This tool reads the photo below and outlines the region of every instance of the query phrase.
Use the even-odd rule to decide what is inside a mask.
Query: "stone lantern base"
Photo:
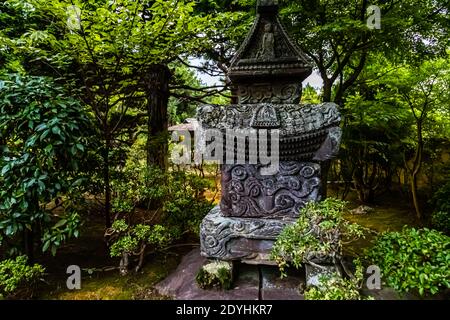
[[[269,260],[272,247],[278,236],[287,225],[295,223],[295,219],[291,218],[279,219],[246,218],[224,217],[218,205],[204,218],[201,227],[201,255],[211,259],[230,260],[239,260],[245,263],[254,264],[258,264],[275,265],[274,261]]]

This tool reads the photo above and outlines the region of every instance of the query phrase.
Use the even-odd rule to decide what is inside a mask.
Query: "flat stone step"
[[[300,294],[299,289],[300,286],[305,283],[305,279],[301,272],[295,271],[288,272],[288,277],[281,279],[279,270],[275,267],[264,266],[260,266],[261,280],[261,285],[260,296],[261,300],[304,300],[304,296]]]
[[[279,274],[276,267],[238,264],[236,268],[236,276],[232,290],[205,290],[198,287],[195,278],[202,265],[206,263],[206,258],[202,257],[199,249],[194,249],[184,257],[176,270],[165,279],[157,284],[155,288],[162,295],[169,296],[177,300],[303,300],[303,296],[300,295],[296,289],[302,280],[300,276],[296,275],[291,275],[287,278],[283,279],[279,279]]]

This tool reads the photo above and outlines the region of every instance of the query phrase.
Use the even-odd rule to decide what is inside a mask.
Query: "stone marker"
[[[222,202],[206,216],[201,225],[201,254],[209,259],[234,260],[255,264],[272,264],[270,253],[273,243],[285,226],[293,223],[307,202],[322,200],[323,190],[322,171],[338,152],[341,138],[340,117],[337,105],[330,103],[315,105],[301,105],[302,82],[312,73],[312,63],[291,39],[279,19],[277,2],[272,0],[259,0],[257,10],[257,17],[247,37],[231,63],[228,75],[231,81],[235,104],[224,106],[206,105],[198,108],[199,132],[199,150],[205,150],[204,146],[212,142],[206,139],[208,129],[219,130],[223,138],[223,158],[229,161],[222,166]],[[267,175],[267,169],[271,164],[262,160],[261,148],[267,144],[267,154],[279,166],[274,174]],[[229,132],[251,132],[250,136],[239,142]]]

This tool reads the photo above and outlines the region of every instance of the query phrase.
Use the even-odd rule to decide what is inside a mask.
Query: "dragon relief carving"
[[[320,165],[313,163],[285,162],[281,162],[279,173],[274,176],[264,176],[259,172],[262,166],[248,165],[224,165],[222,169],[222,198],[220,206],[224,216],[247,217],[272,219],[286,217],[298,217],[300,210],[307,202],[320,200],[320,191],[321,187],[320,178]]]

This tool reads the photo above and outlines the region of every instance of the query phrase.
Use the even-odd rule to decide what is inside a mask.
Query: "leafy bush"
[[[157,210],[161,215],[154,218],[159,218],[161,224],[171,229],[176,239],[188,232],[198,234],[200,222],[206,214],[212,207],[211,202],[206,200],[203,195],[206,189],[210,186],[209,181],[194,174],[176,170],[165,172],[156,167],[144,168],[135,167],[131,168],[126,168],[123,173],[117,176],[113,183],[113,188],[115,196],[113,203],[113,208],[116,213],[123,214],[127,214],[131,213],[138,207],[143,207],[149,209]]]
[[[183,171],[175,171],[170,173],[168,181],[170,186],[169,190],[164,202],[163,209],[167,220],[167,224],[177,229],[178,237],[187,231],[198,235],[200,231],[200,223],[205,216],[213,207],[212,202],[205,199],[203,194],[210,185],[209,181],[194,174],[189,174]]]
[[[434,207],[434,211],[431,216],[431,226],[435,229],[443,232],[450,235],[450,182],[449,182],[441,187],[433,196],[431,203]]]
[[[435,294],[442,289],[450,287],[450,237],[447,236],[435,230],[423,229],[406,228],[400,232],[388,232],[381,235],[376,240],[375,245],[366,252],[366,258],[372,264],[378,265],[387,284],[400,292],[406,292],[417,289],[420,295],[429,294]]]
[[[115,233],[120,235],[110,248],[110,253],[112,257],[119,257],[125,253],[131,255],[141,251],[145,245],[152,245],[156,248],[163,248],[171,242],[172,236],[169,230],[163,226],[159,225],[154,225],[152,226],[140,224],[134,226],[130,226],[123,220],[116,220],[113,225],[112,228]]]
[[[450,212],[438,211],[437,212],[433,212],[431,216],[431,224],[433,228],[439,231],[441,231],[447,234],[450,234]]]
[[[342,278],[337,274],[333,276],[324,276],[319,279],[320,284],[318,287],[312,286],[305,291],[304,295],[306,300],[360,300],[361,298],[358,289],[351,280]]]
[[[285,228],[278,238],[273,247],[271,255],[272,259],[276,261],[283,276],[285,268],[292,264],[295,268],[300,268],[302,264],[317,260],[330,260],[336,264],[341,262],[342,244],[342,237],[355,238],[363,236],[362,228],[356,224],[352,224],[342,217],[346,203],[337,199],[329,198],[319,203],[310,202],[301,210],[300,215],[296,223]]]
[[[147,168],[134,167],[127,167],[113,182],[114,195],[113,206],[114,211],[122,218],[115,221],[111,229],[107,231],[111,243],[110,254],[114,257],[122,257],[121,264],[122,273],[126,273],[129,263],[129,257],[138,256],[139,260],[136,270],[141,268],[145,251],[151,247],[155,251],[166,247],[186,234],[198,234],[201,221],[208,211],[212,208],[212,204],[203,197],[203,193],[208,186],[208,181],[195,175],[180,171],[174,171],[164,172],[160,169],[155,167]],[[152,209],[150,217],[137,219],[133,214],[137,207],[143,207],[147,209]]]
[[[0,81],[0,237],[9,238],[9,243],[20,244],[24,234],[28,232],[28,236],[36,235],[35,241],[42,245],[43,251],[50,250],[54,254],[64,239],[75,235],[78,224],[73,222],[77,218],[75,202],[82,192],[80,187],[84,180],[79,169],[84,160],[90,122],[78,101],[69,97],[66,91],[46,77],[28,77],[16,75],[8,75],[5,81]],[[51,210],[55,206],[63,209],[64,214],[55,215]]]
[[[370,297],[361,296],[360,291],[364,280],[363,273],[363,267],[359,259],[353,261],[356,268],[353,276],[349,278],[344,278],[337,274],[324,275],[319,278],[319,285],[310,287],[305,290],[304,295],[306,300],[370,300],[374,298]]]
[[[0,262],[0,297],[7,298],[15,297],[20,298],[28,298],[32,296],[34,286],[39,279],[43,276],[45,269],[41,266],[37,264],[31,266],[27,265],[27,256],[18,256],[15,260],[11,259],[4,260]]]
[[[433,197],[431,201],[436,211],[441,211],[445,212],[450,213],[450,182],[448,182],[434,193]]]
[[[147,248],[152,247],[154,251],[161,249],[169,245],[173,238],[171,230],[161,225],[155,225],[151,226],[143,224],[132,225],[128,225],[125,220],[116,220],[113,224],[111,228],[107,231],[108,235],[112,237],[112,244],[110,247],[110,253],[111,257],[121,257],[120,268],[120,272],[125,275],[128,271],[130,257],[134,256],[139,257],[135,270],[138,271],[141,269],[143,263]]]

